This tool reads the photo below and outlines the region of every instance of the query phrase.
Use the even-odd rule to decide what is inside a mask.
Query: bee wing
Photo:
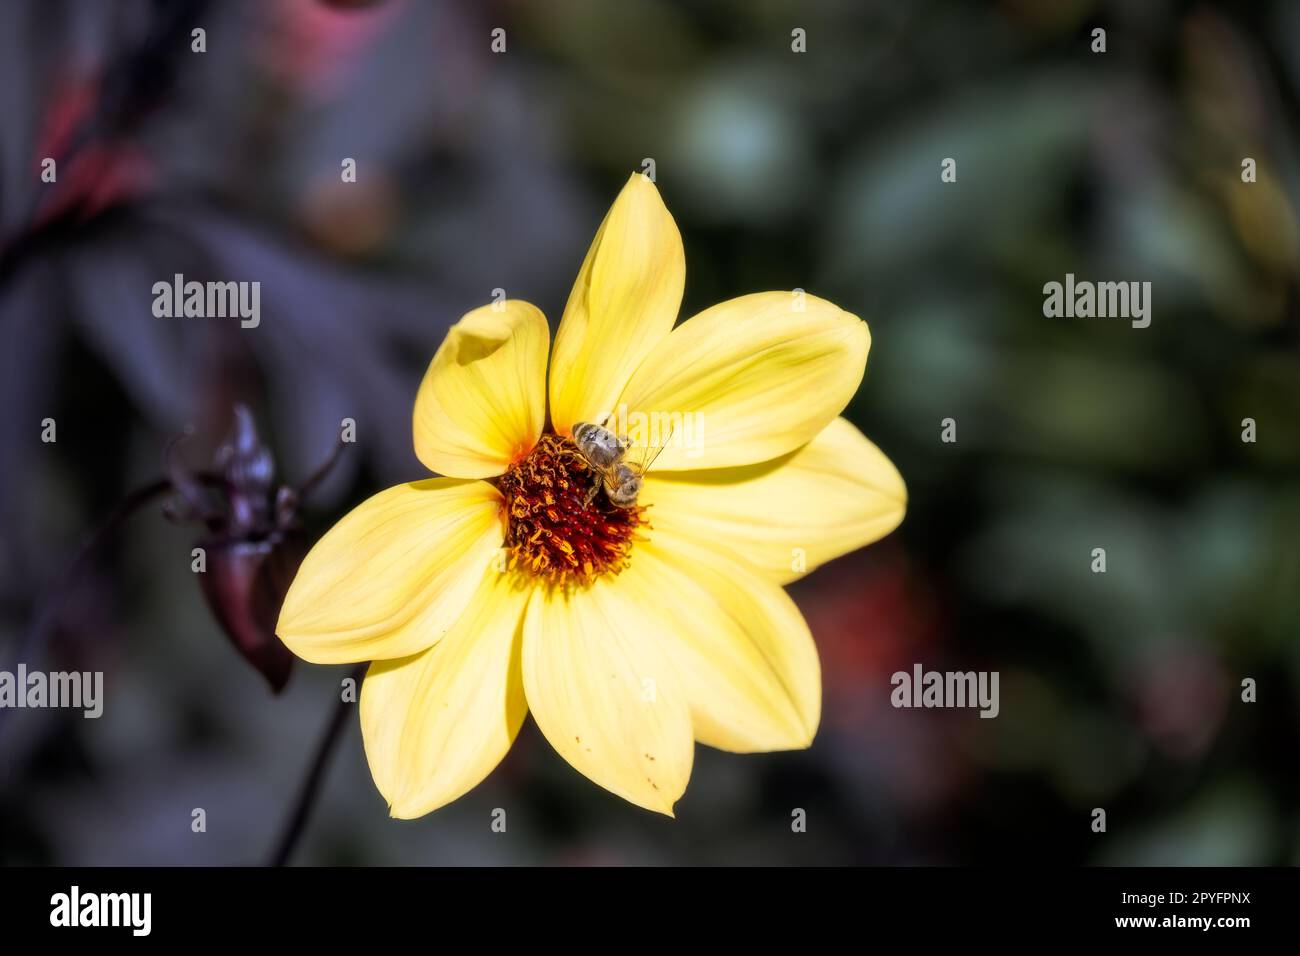
[[[639,474],[645,474],[653,465],[657,459],[667,447],[673,433],[673,427],[671,425],[667,434],[659,445],[653,446],[648,442],[642,447],[639,461],[633,466]],[[650,453],[653,448],[653,454]]]

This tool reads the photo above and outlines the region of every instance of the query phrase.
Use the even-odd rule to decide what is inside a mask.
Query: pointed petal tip
[[[681,799],[684,793],[684,789],[683,792],[671,797],[663,796],[659,802],[645,802],[628,800],[643,809],[672,819],[676,819],[675,809],[676,805]],[[614,794],[625,799],[629,799],[622,794]]]
[[[656,183],[648,174],[641,170],[633,170],[629,176],[626,185],[644,184],[657,193],[658,192]]]
[[[438,808],[419,809],[409,806],[400,806],[396,803],[391,803],[388,809],[390,819],[399,820],[412,820],[424,816]]]
[[[424,814],[412,811],[408,808],[399,808],[397,804],[390,804],[388,808],[388,814],[390,819],[397,820],[412,820],[424,815]]]

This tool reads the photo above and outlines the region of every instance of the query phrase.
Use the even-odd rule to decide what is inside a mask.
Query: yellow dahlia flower
[[[808,627],[782,586],[822,563],[882,537],[901,521],[907,492],[891,461],[839,415],[863,378],[870,339],[866,324],[827,301],[796,291],[752,294],[722,303],[674,327],[684,286],[684,253],[678,229],[651,181],[634,173],[610,209],[580,269],[550,352],[548,323],[538,308],[517,299],[471,311],[454,326],[435,355],[416,396],[413,423],[415,453],[436,477],[383,490],[347,515],[310,550],[285,600],[276,631],[298,656],[315,663],[372,661],[359,700],[365,750],[375,782],[397,818],[418,817],[459,797],[483,780],[506,754],[528,711],[552,746],[581,774],[634,804],[669,815],[689,780],[695,741],[735,753],[807,748],[819,725],[821,696],[819,660]],[[697,425],[693,443],[668,439],[633,507],[616,508],[603,493],[587,494],[597,480],[571,436],[578,422],[600,422],[614,410],[687,416]]]

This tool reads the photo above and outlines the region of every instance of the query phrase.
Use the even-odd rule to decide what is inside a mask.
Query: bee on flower
[[[359,505],[317,542],[303,562],[282,606],[277,633],[298,657],[324,664],[371,661],[359,701],[364,745],[375,783],[397,818],[418,817],[454,800],[481,782],[505,755],[529,712],[554,749],[580,773],[636,805],[670,815],[689,780],[696,742],[736,753],[809,747],[821,717],[821,681],[817,651],[804,619],[782,587],[814,567],[887,535],[904,517],[906,487],[888,458],[840,415],[862,381],[871,337],[865,322],[820,298],[771,291],[728,300],[676,325],[686,273],[681,237],[653,182],[634,173],[602,222],[578,275],[552,345],[546,319],[536,307],[516,299],[471,311],[452,328],[433,358],[414,402],[415,454],[437,476],[388,489]],[[650,458],[632,459],[624,440],[600,423],[615,408],[680,411],[708,421],[708,440],[697,448],[666,441]]]

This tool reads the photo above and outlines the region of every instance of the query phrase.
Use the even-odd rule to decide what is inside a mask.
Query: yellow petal
[[[389,803],[393,817],[414,819],[454,800],[481,782],[507,753],[527,712],[519,661],[523,615],[529,594],[513,575],[504,575],[490,569],[465,611],[438,644],[414,656],[371,664],[362,688],[360,714],[366,755],[377,787]]]
[[[839,417],[804,447],[774,460],[754,465],[696,472],[650,473],[645,482],[639,503],[651,506],[648,517],[655,530],[687,536],[710,547],[723,547],[738,554],[777,583],[788,583],[830,560],[878,540],[898,526],[906,510],[907,492],[902,477],[886,456],[848,421]]]
[[[554,747],[575,769],[605,788],[639,806],[672,816],[672,807],[686,787],[694,757],[690,715],[674,674],[641,608],[618,587],[618,579],[606,576],[595,581],[588,589],[569,592],[536,591],[525,618],[523,649],[523,677],[528,705],[540,729]]]
[[[689,702],[695,738],[702,743],[732,752],[753,752],[807,748],[819,725],[821,702],[820,668],[816,648],[801,613],[782,589],[752,568],[688,539],[655,528],[650,540],[636,543],[629,567],[618,576],[617,584],[653,623],[673,665]]]
[[[535,444],[545,423],[546,371],[549,330],[544,316],[537,308],[524,301],[510,300],[471,311],[452,327],[431,362],[417,394],[413,416],[415,454],[426,467],[437,474],[461,478],[485,478],[501,474],[510,463],[526,455]]]
[[[634,438],[638,414],[652,435],[673,428],[654,467],[659,471],[729,467],[765,461],[788,452],[812,440],[844,408],[862,380],[871,339],[865,323],[829,302],[810,295],[770,292],[744,296],[719,304],[689,319],[670,333],[637,369],[618,403],[618,415],[626,415]]]
[[[574,285],[556,336],[550,372],[551,421],[556,432],[566,436],[577,421],[596,421],[614,409],[614,402],[636,367],[669,332],[677,318],[684,286],[685,262],[680,235],[654,184],[641,173],[632,174],[598,230]]]
[[[293,653],[313,663],[340,663],[409,656],[434,644],[463,611],[503,542],[500,494],[487,482],[450,479],[432,479],[388,488],[357,506],[315,544],[301,565],[283,603],[276,632]]]

